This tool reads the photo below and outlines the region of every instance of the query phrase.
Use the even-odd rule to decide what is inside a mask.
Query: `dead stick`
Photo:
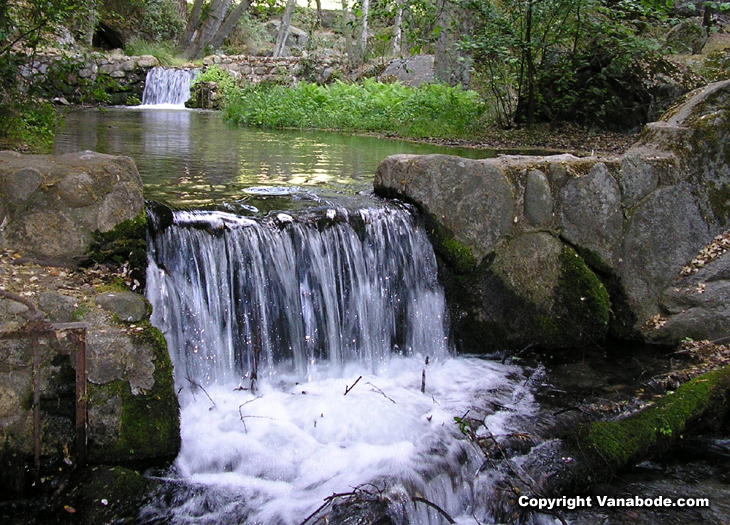
[[[16,302],[18,302],[28,307],[30,315],[29,320],[38,320],[43,318],[44,314],[38,311],[35,305],[30,301],[14,293],[1,289],[0,290],[0,297],[5,297]]]
[[[355,382],[350,387],[346,387],[346,389],[344,393],[344,395],[347,395],[355,386],[362,378],[362,376],[359,376]]]
[[[415,496],[410,499],[415,502],[423,503],[439,512],[451,525],[456,523],[454,519],[440,507],[436,504],[421,497]]]

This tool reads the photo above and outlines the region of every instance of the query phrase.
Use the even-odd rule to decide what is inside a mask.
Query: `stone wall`
[[[147,55],[130,57],[117,53],[106,54],[94,53],[88,55],[48,53],[40,52],[25,64],[20,71],[21,89],[23,84],[41,86],[47,97],[54,98],[63,103],[107,103],[117,105],[138,104],[142,99],[147,72],[153,67],[160,66],[155,56]],[[315,62],[301,57],[284,57],[278,58],[246,55],[224,56],[213,55],[203,59],[203,71],[214,64],[232,73],[237,79],[255,83],[266,81],[292,85],[302,78],[325,82],[341,67],[336,59],[320,59]],[[205,89],[205,94],[194,95],[191,107],[217,108],[216,85]]]
[[[532,343],[550,347],[573,346],[603,337],[609,327],[616,336],[675,342],[691,328],[692,338],[725,338],[730,319],[730,294],[722,295],[730,283],[722,271],[704,272],[687,279],[685,298],[678,298],[681,271],[714,237],[727,229],[730,218],[730,82],[725,80],[694,92],[660,121],[648,125],[639,142],[620,158],[579,158],[568,155],[548,157],[503,157],[478,161],[446,156],[393,156],[379,166],[374,185],[378,193],[413,201],[426,212],[435,247],[443,259],[448,296],[458,337],[477,347],[521,347]],[[703,300],[702,274],[714,280],[712,300]]]
[[[215,65],[232,73],[235,77],[253,83],[267,81],[290,84],[305,76],[325,82],[341,66],[336,59],[318,59],[316,63],[302,57],[283,57],[277,58],[262,56],[236,55],[232,56],[221,56],[213,55],[203,59],[204,67]]]
[[[97,102],[117,104],[124,104],[136,99],[141,101],[147,70],[160,64],[154,56],[148,55],[130,57],[120,54],[109,54],[93,53],[86,55],[49,53],[39,52],[20,69],[21,82],[39,84],[49,97],[58,97],[72,103],[85,102]],[[134,94],[134,99],[128,98]]]

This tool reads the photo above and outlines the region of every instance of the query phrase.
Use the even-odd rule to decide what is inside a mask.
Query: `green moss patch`
[[[550,347],[574,347],[604,338],[607,332],[610,315],[610,300],[606,288],[596,275],[586,264],[582,257],[571,248],[566,246],[559,257],[560,273],[553,309],[535,316],[535,324],[543,345]]]
[[[121,420],[117,440],[112,444],[106,444],[97,448],[91,447],[90,458],[95,461],[112,462],[122,462],[153,458],[160,459],[172,459],[177,455],[180,446],[179,409],[173,383],[172,367],[164,337],[159,330],[154,327],[147,320],[137,324],[143,327],[142,332],[136,332],[133,338],[136,344],[144,345],[152,348],[154,352],[154,385],[151,391],[138,395],[133,395],[128,382],[119,379],[105,385],[89,385],[89,398],[91,404],[103,405],[107,400],[117,396],[121,401]]]
[[[95,232],[92,244],[87,254],[86,266],[95,264],[119,266],[129,262],[129,276],[132,281],[136,280],[139,284],[136,288],[143,289],[145,285],[147,258],[147,222],[146,213],[144,212],[133,219],[122,221],[113,229],[108,232]]]
[[[426,228],[432,243],[436,252],[456,274],[466,274],[474,270],[477,266],[477,262],[470,248],[457,240],[449,230],[445,227],[435,218],[429,215],[426,219]]]
[[[710,205],[716,217],[722,226],[726,226],[728,218],[730,218],[730,185],[724,183],[717,187],[711,188],[709,192],[709,199]]]
[[[669,394],[639,413],[618,421],[594,423],[582,426],[568,436],[567,442],[576,448],[578,453],[585,455],[587,459],[600,466],[608,466],[612,472],[659,454],[665,451],[711,409],[716,414],[722,414],[727,408],[727,399],[730,386],[730,366],[720,370],[712,371],[699,376],[681,386],[673,394]]]

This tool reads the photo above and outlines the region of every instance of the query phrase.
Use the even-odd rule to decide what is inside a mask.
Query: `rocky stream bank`
[[[464,347],[524,356],[525,348],[543,349],[561,357],[546,368],[527,359],[535,391],[546,411],[528,434],[478,442],[478,420],[463,419],[465,439],[474,439],[507,491],[538,494],[583,491],[623,470],[684,443],[694,430],[709,429],[727,434],[728,380],[726,333],[726,226],[730,201],[727,147],[729,81],[700,90],[644,132],[637,143],[621,157],[505,157],[480,162],[444,156],[393,156],[382,163],[376,179],[376,191],[415,202],[426,214],[427,227],[439,256],[456,338]],[[180,447],[178,409],[164,338],[149,322],[150,307],[138,292],[143,286],[145,231],[141,182],[132,159],[84,152],[60,157],[0,154],[0,290],[1,359],[0,418],[2,485],[9,497],[0,503],[0,515],[10,523],[94,523],[131,520],[153,486],[139,473],[148,466],[169,463]],[[86,469],[78,457],[74,389],[80,341],[67,335],[81,324],[85,327],[87,384]],[[650,359],[646,348],[624,353],[606,347],[607,336],[674,345],[691,334],[692,339],[721,339],[715,343],[686,341],[674,354]],[[490,503],[495,515],[512,522],[524,518],[509,497]],[[34,428],[43,430],[38,448],[34,448]],[[567,352],[576,348],[589,352],[589,358]],[[112,270],[97,264],[112,261]],[[523,477],[510,477],[518,467]]]

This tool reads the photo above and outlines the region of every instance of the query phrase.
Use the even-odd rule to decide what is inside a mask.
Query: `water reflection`
[[[113,108],[102,110],[85,110],[68,114],[64,128],[57,134],[55,153],[92,150],[104,153],[129,155],[134,159],[143,178],[147,198],[187,207],[210,207],[251,213],[252,207],[263,212],[290,204],[296,208],[371,193],[372,177],[379,162],[388,155],[400,153],[443,153],[474,157],[493,156],[494,152],[449,148],[325,132],[271,131],[236,127],[223,122],[217,112],[138,108]],[[302,191],[294,191],[285,196],[246,192],[246,187],[297,186]]]

